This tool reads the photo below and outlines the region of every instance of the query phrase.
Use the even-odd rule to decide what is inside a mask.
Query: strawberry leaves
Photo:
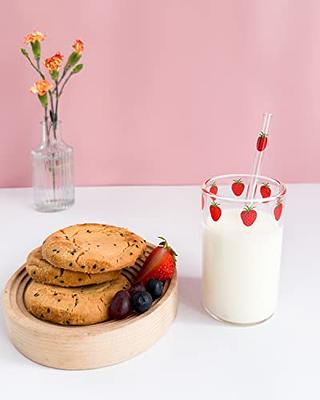
[[[163,247],[163,248],[167,249],[171,252],[175,259],[178,255],[173,248],[169,246],[168,241],[163,237],[159,236],[158,238],[162,241],[160,243],[159,241],[159,246]]]

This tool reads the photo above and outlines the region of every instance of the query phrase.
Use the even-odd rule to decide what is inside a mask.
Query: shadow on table
[[[178,284],[179,302],[183,308],[180,312],[184,312],[186,307],[188,314],[188,318],[192,319],[193,322],[200,323],[204,323],[209,325],[218,324],[218,321],[215,320],[207,314],[202,305],[202,300],[201,279],[196,277],[191,277],[179,276]]]

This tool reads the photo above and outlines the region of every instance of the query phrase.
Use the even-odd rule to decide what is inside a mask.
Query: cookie
[[[133,265],[138,258],[143,254],[146,248],[146,242],[142,238],[126,229],[108,225],[94,224],[81,224],[72,226],[59,230],[48,237],[44,242],[42,248],[42,256],[51,264],[67,270],[77,271],[87,273],[98,273],[118,270]]]
[[[28,285],[24,295],[24,300],[27,310],[37,318],[58,324],[65,325],[90,325],[108,320],[109,316],[109,306],[115,294],[120,290],[130,288],[130,283],[121,273],[118,278],[108,282],[99,285],[95,285],[78,288],[65,288],[43,284],[33,281]]]
[[[31,252],[27,258],[26,269],[31,278],[37,282],[41,283],[66,287],[76,287],[102,283],[119,278],[120,271],[115,271],[105,272],[94,274],[88,274],[81,272],[70,271],[62,268],[55,267],[42,258],[41,248],[39,247]]]

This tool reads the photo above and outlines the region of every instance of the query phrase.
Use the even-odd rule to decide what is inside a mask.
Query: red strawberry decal
[[[271,189],[269,183],[263,183],[261,187],[260,188],[260,192],[262,197],[265,198],[270,197],[271,195]]]
[[[210,204],[210,212],[211,216],[214,221],[218,221],[220,218],[222,213],[221,208],[220,208],[218,203],[215,202],[212,202],[211,206]]]
[[[255,221],[257,217],[257,212],[252,208],[254,207],[246,206],[245,207],[243,211],[242,211],[240,215],[243,222],[245,226],[251,226]]]
[[[243,184],[241,177],[240,179],[234,180],[231,187],[233,192],[236,196],[241,196],[245,188],[244,182]]]
[[[204,209],[205,201],[204,195],[202,193],[201,198],[201,209],[203,210]]]
[[[283,209],[283,202],[282,204],[279,200],[278,203],[274,209],[274,216],[277,222],[278,221],[281,217]]]
[[[210,192],[212,195],[216,195],[218,191],[218,188],[215,181],[214,180],[210,188]],[[213,197],[212,197],[213,199],[215,198]]]
[[[268,138],[266,134],[262,132],[260,132],[260,133],[257,140],[256,147],[259,152],[264,151],[267,145]]]
[[[172,278],[175,272],[176,262],[176,258],[177,254],[169,245],[166,239],[159,237],[161,241],[158,246],[154,248],[147,258],[138,276],[138,281],[145,284],[151,279],[158,279],[162,281],[168,280]]]

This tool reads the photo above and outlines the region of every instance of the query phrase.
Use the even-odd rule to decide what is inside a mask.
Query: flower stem
[[[62,75],[58,81],[59,85],[65,76],[70,67],[68,68],[66,67],[68,66],[66,66],[63,71]]]
[[[59,98],[62,94],[65,86],[72,76],[73,74],[73,72],[71,72],[65,80],[61,88],[59,95]]]
[[[37,60],[37,63],[38,67],[33,63],[29,56],[29,55],[24,56],[27,58],[31,65],[40,75],[42,79],[45,79],[45,77],[43,73],[41,72],[39,64],[39,60]]]
[[[56,79],[55,84],[56,84],[55,89],[56,102],[55,109],[56,122],[58,122],[58,113],[59,97],[59,81],[57,80]]]
[[[53,99],[52,93],[50,90],[48,91],[50,100],[51,111],[54,112]],[[53,121],[51,117],[51,122],[54,123],[54,119]]]
[[[51,156],[52,160],[51,161],[51,166],[49,170],[51,170],[52,176],[52,181],[53,199],[55,202],[56,198],[56,180],[55,161],[55,153],[56,152],[52,151]],[[49,120],[48,113],[48,107],[45,107],[45,118],[44,116],[45,122],[45,127],[47,142],[50,147],[50,129],[49,125],[48,124]],[[50,126],[53,126],[53,130],[55,138],[56,138],[56,134],[55,130],[56,124],[51,124]]]
[[[45,124],[45,129],[46,133],[47,141],[49,141],[49,134],[48,119],[48,109],[49,108],[45,107],[45,118],[44,116]]]
[[[54,109],[53,96],[51,91],[47,92],[49,93],[50,103],[51,109],[50,113],[51,125],[53,128],[53,133],[55,140],[56,138],[56,117],[54,113]]]
[[[56,199],[56,179],[55,162],[55,152],[52,152],[52,182],[53,192],[53,196],[54,202]]]

